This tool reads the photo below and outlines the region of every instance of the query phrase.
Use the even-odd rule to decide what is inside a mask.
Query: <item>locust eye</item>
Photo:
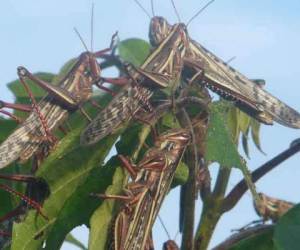
[[[123,63],[124,67],[127,67],[125,68],[129,67],[130,63],[129,62],[125,62]]]
[[[83,73],[85,77],[86,76],[90,76],[91,74],[91,72],[89,68],[86,68]]]
[[[166,149],[169,151],[173,150],[175,147],[175,143],[173,142],[171,142],[166,145]]]

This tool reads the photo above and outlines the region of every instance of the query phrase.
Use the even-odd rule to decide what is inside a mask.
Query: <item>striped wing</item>
[[[40,121],[40,119],[36,112],[31,112],[28,118],[0,145],[0,169],[5,167],[14,161],[20,159],[21,161],[25,161],[31,157],[39,148],[44,142],[42,139],[46,135]],[[52,98],[48,96],[44,100],[39,103],[41,113],[44,117],[46,121],[50,131],[51,131],[57,127],[58,123],[62,122],[68,114],[68,111],[55,104],[51,103]]]
[[[204,76],[207,81],[206,85],[219,94],[224,97],[231,97],[235,98],[243,104],[256,111],[258,115],[256,118],[263,122],[270,123],[269,118],[283,125],[294,128],[300,128],[300,114],[295,110],[285,104],[262,88],[258,86],[239,72],[228,65],[212,53],[199,44],[192,40],[190,52],[194,55],[192,56],[197,59],[204,70]]]
[[[105,109],[103,109],[89,125],[85,129],[82,133],[81,138],[81,144],[86,145],[95,143],[100,140],[106,136],[115,132],[123,124],[129,121],[135,113],[143,107],[143,103],[141,103],[141,99],[147,101],[152,95],[152,91],[146,88],[139,86],[132,86],[132,84],[128,84],[117,94]]]

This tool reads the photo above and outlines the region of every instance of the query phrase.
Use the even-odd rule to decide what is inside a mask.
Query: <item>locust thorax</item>
[[[79,65],[78,70],[78,71],[74,73],[80,74],[79,75],[80,80],[78,82],[77,86],[75,86],[76,90],[75,91],[77,98],[79,98],[79,102],[82,103],[90,99],[92,95],[92,91],[93,91],[92,87],[95,82],[99,81],[101,72],[101,70],[97,61],[96,57],[90,52],[85,52],[81,54],[80,59],[81,65]],[[74,78],[75,81],[79,79],[76,76]]]
[[[155,143],[155,145],[161,149],[161,150],[165,149],[165,150],[169,151],[173,149],[182,147],[187,145],[191,138],[191,136],[188,130],[184,129],[180,128],[182,129],[174,129],[163,134],[159,136]]]

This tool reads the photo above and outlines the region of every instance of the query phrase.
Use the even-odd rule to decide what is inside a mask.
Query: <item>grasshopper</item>
[[[189,38],[189,45],[185,54],[184,61],[184,69],[183,71],[186,79],[188,79],[192,82],[198,80],[204,86],[215,92],[225,99],[232,101],[238,107],[261,122],[271,125],[275,121],[285,126],[293,128],[300,128],[300,114],[296,111],[272,95],[262,88],[258,86],[242,74],[230,66],[211,52],[195,41]],[[171,25],[162,17],[156,16],[152,18],[150,25],[149,38],[153,47],[159,46],[172,29],[173,26]]]
[[[282,215],[283,215],[296,204],[286,201],[270,197],[262,193],[259,193],[260,199],[260,201],[256,204],[254,204],[254,207],[257,214],[262,217],[263,221],[271,220],[274,223],[276,223]]]
[[[121,79],[104,79],[105,82],[118,83],[122,82],[127,84],[123,88],[114,98],[105,109],[101,111],[97,117],[91,122],[83,132],[81,138],[81,143],[86,145],[95,143],[104,137],[115,132],[121,125],[127,122],[140,110],[144,107],[151,111],[151,106],[149,100],[153,94],[153,89],[158,88],[169,88],[174,89],[179,81],[183,64],[183,58],[185,53],[187,44],[186,33],[181,24],[173,26],[169,33],[165,38],[148,57],[138,69],[131,64],[125,63],[124,67],[128,77]]]
[[[114,39],[116,35],[114,35],[111,43],[111,47],[97,52],[85,52],[80,55],[69,71],[56,87],[36,77],[23,67],[18,67],[18,74],[22,83],[27,87],[25,79],[28,78],[49,93],[37,104],[29,89],[27,89],[33,103],[32,111],[26,119],[21,124],[0,146],[0,168],[4,168],[12,162],[18,159],[22,162],[26,161],[35,153],[46,145],[46,147],[52,147],[56,142],[51,133],[66,120],[69,114],[79,109],[84,112],[82,108],[83,104],[91,98],[92,94],[92,88],[94,84],[101,87],[99,84],[101,70],[97,62],[96,58],[103,56],[107,52],[111,50],[114,45]],[[1,102],[2,107],[14,108],[25,111],[30,111],[27,106],[15,105]]]
[[[123,249],[130,250],[144,249],[148,244],[151,230],[163,200],[169,189],[176,169],[179,163],[187,145],[190,141],[191,137],[187,130],[183,129],[176,129],[167,132],[156,139],[154,147],[149,149],[137,166],[132,166],[128,160],[122,156],[120,157],[132,178],[132,182],[127,185],[125,190],[126,196],[106,195],[97,195],[98,197],[105,198],[119,199],[125,202],[114,223],[114,249],[119,250]]]

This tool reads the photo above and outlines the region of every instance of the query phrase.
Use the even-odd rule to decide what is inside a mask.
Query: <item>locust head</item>
[[[162,17],[160,17],[156,16],[151,19],[149,31],[149,39],[152,46],[155,47],[159,46],[162,42],[166,40],[170,35],[175,33],[181,36],[180,42],[181,41],[183,41],[185,46],[187,47],[188,45],[187,43],[188,37],[186,25],[182,23],[178,23],[174,25],[170,25],[167,21],[167,20]],[[174,39],[177,36],[173,36]]]
[[[186,147],[189,142],[190,142],[191,138],[191,136],[188,130],[184,129],[180,128],[182,129],[173,129],[159,136],[159,137],[156,142],[156,145],[158,148],[159,146],[161,150],[166,150],[168,151],[177,150],[183,147]]]
[[[82,62],[82,71],[85,78],[90,82],[92,82],[98,80],[100,76],[101,72],[101,70],[96,58],[97,57],[93,54],[95,53],[87,52],[83,52],[80,57],[80,61]]]
[[[168,35],[171,30],[172,26],[169,24],[165,18],[157,16],[156,16],[151,19],[149,31],[149,39],[152,46],[155,47],[159,45]]]

